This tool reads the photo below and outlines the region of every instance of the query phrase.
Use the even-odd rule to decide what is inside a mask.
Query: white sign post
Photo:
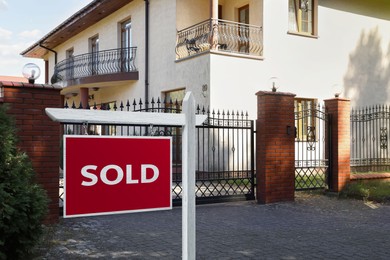
[[[120,124],[124,125],[129,124],[135,124],[149,126],[166,125],[179,126],[183,126],[182,151],[182,161],[183,165],[182,180],[183,189],[182,204],[182,258],[186,260],[194,260],[196,257],[195,222],[196,224],[195,207],[195,126],[200,125],[206,120],[207,115],[195,115],[195,101],[191,92],[187,92],[183,101],[183,110],[184,114],[156,113],[142,112],[115,111],[62,109],[58,108],[46,108],[44,112],[54,121],[64,123],[109,124]]]
[[[182,156],[183,161],[182,180],[182,189],[183,193],[182,200],[182,258],[185,260],[192,260],[196,259],[196,234],[195,195],[195,141],[195,102],[192,94],[190,93],[185,96],[183,103],[183,111],[185,115],[185,124],[183,127],[183,132],[182,139],[183,137]]]

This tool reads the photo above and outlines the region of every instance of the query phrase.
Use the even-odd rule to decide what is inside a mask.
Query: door
[[[239,52],[242,53],[249,53],[249,5],[247,5],[240,8],[239,9],[239,22],[240,24],[238,29],[239,39]]]
[[[94,75],[98,74],[98,70],[99,58],[98,54],[99,50],[99,40],[98,36],[96,36],[90,39],[91,61],[91,69],[92,75]]]
[[[66,80],[69,80],[74,79],[74,50],[73,48],[66,50],[66,57],[67,61],[66,66]]]
[[[329,183],[329,177],[330,154],[329,156],[330,139],[329,134],[330,118],[324,106],[318,105],[315,99],[300,98],[296,98],[294,102],[295,104],[295,145],[295,190],[316,189],[320,189],[327,188]]]
[[[120,67],[122,72],[128,72],[132,69],[130,65],[132,60],[132,53],[131,49],[132,43],[132,35],[131,24],[131,20],[126,20],[125,22],[121,23],[121,48]]]

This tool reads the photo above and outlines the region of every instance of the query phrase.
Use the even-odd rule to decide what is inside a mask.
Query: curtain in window
[[[297,10],[296,6],[296,2],[299,0],[289,0],[289,31],[299,32],[298,31],[298,27],[297,25],[298,21],[297,17],[298,13],[296,10]]]
[[[312,34],[313,32],[313,0],[289,0],[289,31]]]

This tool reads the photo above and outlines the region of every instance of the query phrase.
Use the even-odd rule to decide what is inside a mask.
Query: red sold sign
[[[172,196],[171,185],[172,179],[171,168],[171,137],[134,137],[64,136],[64,217],[73,217],[144,211],[172,209]]]

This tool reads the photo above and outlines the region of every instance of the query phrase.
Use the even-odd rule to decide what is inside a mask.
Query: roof
[[[25,50],[20,53],[24,57],[37,58],[41,58],[49,51],[46,49],[53,49],[70,38],[74,36],[106,17],[113,13],[134,0],[117,0],[113,1],[107,0],[95,0],[74,14],[43,37],[38,41]]]
[[[27,80],[26,78],[21,76],[22,77],[14,76],[0,76],[0,81],[7,81],[18,82],[22,82],[26,83],[28,82],[28,78]]]

